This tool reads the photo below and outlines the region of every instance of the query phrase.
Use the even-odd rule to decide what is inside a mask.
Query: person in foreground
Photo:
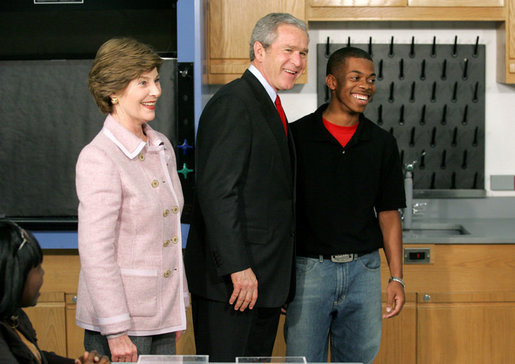
[[[177,341],[186,327],[185,310],[190,301],[183,267],[180,217],[183,206],[183,197],[173,147],[168,139],[147,124],[155,118],[156,103],[161,94],[159,71],[162,60],[150,47],[131,38],[115,38],[104,43],[98,51],[89,74],[89,88],[101,112],[107,114],[102,130],[80,153],[76,167],[76,187],[79,200],[78,217],[78,243],[81,266],[78,289],[76,319],[77,325],[85,329],[84,345],[87,350],[94,349],[118,362],[136,362],[138,354],[175,354]]]
[[[330,341],[331,361],[371,363],[377,354],[381,337],[381,302],[380,257],[378,249],[383,248],[387,259],[391,276],[386,289],[387,296],[386,311],[382,318],[391,318],[400,313],[405,301],[402,262],[402,227],[398,209],[405,207],[405,200],[402,171],[397,144],[393,136],[363,116],[364,110],[376,91],[374,65],[369,54],[359,48],[347,47],[335,51],[327,62],[326,83],[331,91],[331,102],[292,124],[292,132],[296,144],[298,161],[297,184],[297,221],[296,296],[287,309],[285,332],[288,356],[306,356],[307,362],[325,362],[328,358],[328,345]]]
[[[272,13],[260,19],[255,25],[250,42],[250,55],[251,65],[242,77],[224,86],[213,96],[204,109],[200,119],[197,137],[197,197],[185,257],[186,268],[192,294],[192,307],[197,353],[210,355],[210,361],[233,362],[237,356],[269,356],[273,349],[281,307],[293,292],[292,275],[294,252],[294,152],[290,133],[277,91],[291,89],[304,70],[307,62],[308,35],[303,22],[288,14]]]
[[[91,364],[96,363],[105,364],[109,363],[108,357],[101,356],[95,351],[85,352],[83,356],[75,360],[59,356],[54,353],[41,350],[37,344],[36,333],[28,317],[22,308],[36,305],[43,282],[44,271],[41,265],[43,258],[42,251],[39,244],[33,235],[22,229],[13,222],[6,220],[0,220],[0,356],[0,363],[5,364]]]

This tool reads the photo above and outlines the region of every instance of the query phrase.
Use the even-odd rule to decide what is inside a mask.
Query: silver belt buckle
[[[354,260],[354,254],[341,254],[337,255],[331,255],[331,261],[337,263],[345,263],[350,262]]]

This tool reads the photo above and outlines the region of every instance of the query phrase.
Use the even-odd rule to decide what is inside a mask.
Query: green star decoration
[[[193,169],[191,169],[187,168],[187,164],[185,163],[183,163],[183,165],[182,169],[178,170],[178,173],[183,174],[184,178],[187,179],[187,175],[192,172],[193,172]]]

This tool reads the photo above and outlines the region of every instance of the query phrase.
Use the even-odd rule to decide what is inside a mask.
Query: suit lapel
[[[291,133],[288,131],[288,138],[286,138],[282,122],[278,112],[275,106],[272,102],[269,95],[259,81],[250,71],[246,70],[242,77],[242,78],[248,82],[254,96],[262,107],[259,108],[263,115],[264,120],[266,121],[266,125],[271,131],[280,150],[281,158],[286,171],[289,171],[288,175],[290,178],[292,171],[292,164],[290,158],[289,141],[287,140],[291,138]]]

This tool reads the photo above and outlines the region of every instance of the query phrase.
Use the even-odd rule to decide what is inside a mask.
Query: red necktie
[[[287,136],[287,123],[285,114],[280,101],[279,95],[277,95],[275,102],[276,107],[282,122],[286,134]]]

